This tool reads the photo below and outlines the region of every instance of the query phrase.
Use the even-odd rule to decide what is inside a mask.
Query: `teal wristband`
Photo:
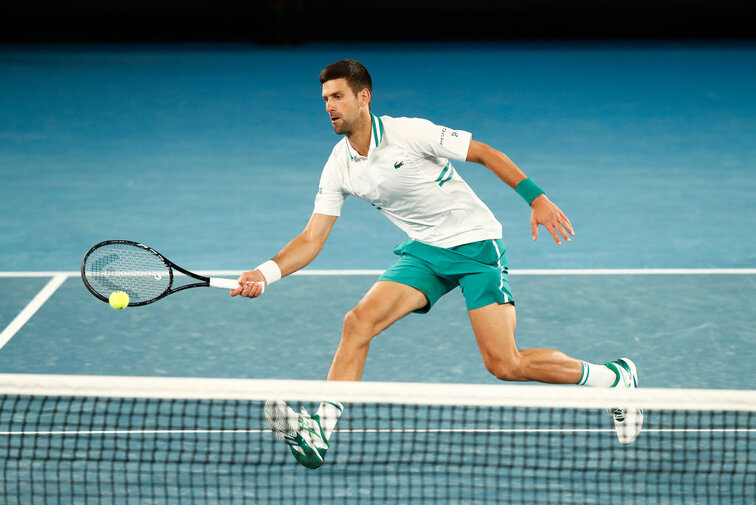
[[[545,193],[542,189],[529,178],[526,178],[516,185],[515,191],[530,205],[534,199],[541,195]]]

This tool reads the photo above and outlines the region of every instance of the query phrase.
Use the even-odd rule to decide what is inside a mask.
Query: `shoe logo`
[[[395,162],[394,164],[394,168],[397,169],[398,169],[405,164],[404,163],[403,161],[399,162]]]
[[[299,422],[300,428],[300,433],[306,433],[309,435],[310,439],[313,443],[317,443],[318,441],[323,439],[320,433],[309,423],[303,418],[300,418]]]
[[[616,421],[622,423],[625,421],[624,413],[622,409],[614,409],[613,411],[613,415]]]
[[[316,431],[311,427],[310,427],[306,420],[300,417],[299,422],[300,430],[309,433],[313,433]]]

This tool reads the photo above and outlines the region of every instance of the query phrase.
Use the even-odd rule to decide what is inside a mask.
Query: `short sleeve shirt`
[[[372,115],[371,145],[367,156],[361,156],[352,148],[346,137],[336,144],[323,170],[314,209],[315,213],[338,216],[346,196],[353,195],[373,205],[411,238],[430,245],[447,248],[481,240],[501,238],[501,224],[456,171],[450,160],[465,161],[471,140],[471,133],[436,125],[425,119],[381,117]]]

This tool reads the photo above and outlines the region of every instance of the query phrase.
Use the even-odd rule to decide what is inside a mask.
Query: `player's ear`
[[[371,92],[367,88],[363,88],[360,93],[360,104],[363,105],[370,105],[371,99]]]

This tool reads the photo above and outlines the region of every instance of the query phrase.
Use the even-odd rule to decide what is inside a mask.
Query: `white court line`
[[[74,275],[80,275],[80,272],[52,271],[8,271],[6,272],[0,272],[0,277],[9,278],[23,278],[46,277],[51,277],[60,276],[71,277]]]
[[[756,274],[756,268],[650,268],[646,269],[509,269],[509,275],[541,275],[545,276],[552,275],[752,275]],[[384,269],[346,269],[342,270],[324,269],[306,269],[294,273],[293,275],[316,276],[373,276],[382,274]],[[57,276],[74,277],[80,276],[80,271],[10,271],[4,272],[0,271],[0,278],[10,278],[53,277]],[[243,270],[202,270],[195,273],[207,276],[221,276],[238,277]]]
[[[696,269],[674,268],[668,268],[666,269],[534,269],[510,270],[509,273],[515,275],[749,275],[756,274],[756,268],[706,268]]]
[[[513,275],[547,276],[552,275],[710,275],[714,274],[721,275],[735,275],[756,274],[756,268],[720,268],[698,269],[677,269],[671,268],[669,269],[510,269],[508,274]],[[327,276],[332,275],[381,275],[385,270],[301,270],[293,275]],[[228,275],[240,274],[242,272],[220,271],[214,275]],[[202,275],[213,275],[206,273]]]
[[[12,338],[53,294],[66,280],[68,276],[59,272],[48,282],[5,329],[0,334],[0,350]]]
[[[534,269],[510,270],[509,275],[547,276],[552,275],[707,275],[751,275],[756,274],[756,268],[711,268],[693,269],[671,268],[669,269]],[[0,350],[8,342],[67,278],[80,276],[80,271],[10,271],[4,272],[0,271],[0,278],[21,278],[52,277],[52,279],[15,319],[0,334]],[[310,270],[306,269],[294,273],[293,275],[314,276],[377,276],[382,274],[385,270],[371,269],[333,270]],[[208,276],[220,276],[237,277],[243,272],[239,270],[213,270],[195,272],[201,275]]]
[[[271,430],[263,429],[205,430],[190,430],[70,430],[48,431],[6,431],[0,432],[0,436],[67,436],[71,435],[80,436],[113,435],[161,435],[184,434],[268,434]],[[609,428],[594,429],[586,428],[529,428],[507,429],[443,429],[404,429],[399,428],[395,429],[338,429],[333,431],[339,433],[482,433],[615,433],[617,429]],[[690,428],[668,429],[650,429],[642,429],[642,433],[756,433],[756,429],[741,428],[703,429]]]

